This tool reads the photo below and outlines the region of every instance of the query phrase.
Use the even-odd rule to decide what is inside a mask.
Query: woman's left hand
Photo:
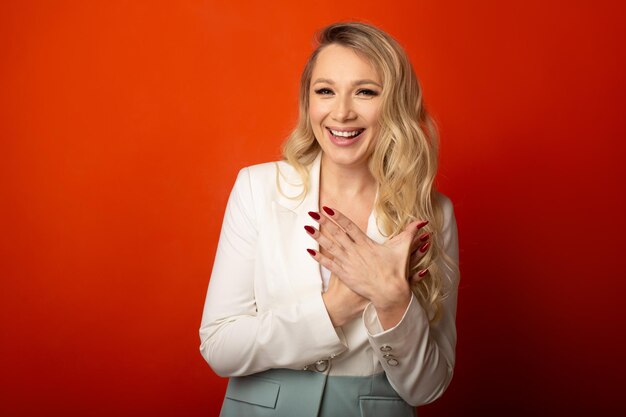
[[[323,228],[323,234],[317,230],[311,235],[334,259],[325,256],[319,252],[312,256],[348,286],[354,292],[371,301],[377,311],[381,312],[401,309],[404,310],[410,301],[411,295],[408,279],[409,260],[420,240],[417,235],[426,222],[416,221],[408,224],[404,231],[382,244],[378,244],[368,237],[354,222],[337,210],[325,207],[318,221]]]

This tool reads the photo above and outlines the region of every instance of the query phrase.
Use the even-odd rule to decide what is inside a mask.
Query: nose
[[[347,95],[348,96],[338,96],[335,101],[335,105],[333,109],[332,115],[333,119],[339,121],[343,121],[353,119],[356,115],[352,106],[351,96]]]

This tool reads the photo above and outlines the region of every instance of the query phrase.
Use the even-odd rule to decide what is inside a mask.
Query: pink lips
[[[353,145],[359,141],[362,136],[363,136],[364,132],[362,132],[357,136],[354,138],[347,138],[337,137],[332,134],[329,129],[325,129],[329,138],[334,144],[338,146],[345,147]]]

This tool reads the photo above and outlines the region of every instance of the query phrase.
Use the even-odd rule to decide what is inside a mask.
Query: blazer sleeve
[[[444,282],[451,283],[448,296],[442,302],[442,314],[439,321],[432,325],[429,324],[428,315],[413,294],[411,301],[403,317],[395,327],[383,331],[373,306],[369,304],[363,314],[364,323],[367,330],[370,343],[384,370],[390,383],[401,397],[411,405],[417,406],[429,403],[440,397],[451,382],[455,361],[456,331],[455,320],[456,314],[459,276],[458,269],[442,268],[445,274]],[[443,230],[444,251],[458,264],[458,239],[456,222],[452,204],[448,198],[441,194],[444,219]]]
[[[200,330],[200,353],[219,376],[243,376],[273,368],[302,369],[304,365],[341,353],[347,348],[332,325],[320,293],[311,294],[310,298],[287,305],[276,306],[269,310],[257,312],[254,287],[255,262],[257,239],[257,217],[248,167],[239,172],[228,200],[205,302]]]

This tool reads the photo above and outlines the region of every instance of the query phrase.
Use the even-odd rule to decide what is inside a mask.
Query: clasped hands
[[[419,230],[426,225],[428,221],[416,221],[409,223],[401,233],[381,244],[372,240],[354,223],[339,211],[324,206],[322,213],[308,212],[322,227],[322,232],[310,226],[305,226],[306,230],[330,256],[327,256],[311,249],[307,249],[311,256],[332,273],[328,288],[322,296],[334,326],[341,326],[355,317],[371,302],[376,310],[380,322],[384,329],[395,326],[401,319],[411,299],[410,282],[418,282],[428,273],[427,268],[409,277],[409,267],[419,261],[430,245],[428,233],[419,234]]]

